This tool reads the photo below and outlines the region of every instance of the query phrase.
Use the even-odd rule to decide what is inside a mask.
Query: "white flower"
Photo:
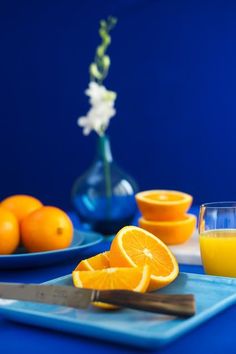
[[[114,106],[115,101],[116,97],[116,93],[112,91],[107,90],[104,85],[100,85],[95,82],[90,82],[89,87],[85,92],[88,97],[89,95],[89,103],[92,105],[86,116],[83,116],[78,119],[78,125],[83,128],[84,135],[88,135],[93,129],[100,135],[104,133],[107,128],[109,124],[110,120],[116,113]]]

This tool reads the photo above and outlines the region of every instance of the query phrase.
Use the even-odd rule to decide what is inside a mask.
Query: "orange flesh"
[[[130,237],[124,237],[122,241],[123,247],[126,251],[127,255],[132,259],[135,264],[139,265],[148,264],[152,269],[152,274],[159,276],[164,276],[169,275],[173,268],[172,260],[167,252],[162,247],[158,247],[157,242],[149,237],[142,234],[141,236],[136,232],[130,231]]]
[[[140,268],[110,268],[101,270],[91,271],[73,271],[73,277],[74,285],[80,287],[98,289],[123,289],[134,290],[140,283],[143,279],[143,274],[144,270],[141,266]],[[143,283],[142,287],[139,291],[145,291],[149,285],[150,275],[150,269],[145,267],[145,275],[146,279]]]
[[[97,254],[97,255],[81,261],[75,269],[76,270],[97,270],[107,268],[110,266],[109,261],[109,252],[102,252],[104,253]]]
[[[153,193],[151,194],[145,195],[144,198],[148,200],[159,201],[164,202],[179,201],[185,198],[182,196],[175,194],[156,193]]]

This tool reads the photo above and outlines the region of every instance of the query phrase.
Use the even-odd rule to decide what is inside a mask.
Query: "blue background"
[[[112,62],[110,73],[105,83],[108,88],[118,91],[117,114],[113,119],[109,129],[115,160],[136,179],[141,189],[160,188],[177,189],[192,193],[196,202],[236,199],[235,193],[236,167],[235,159],[236,97],[236,1],[151,0],[83,1],[74,0],[8,1],[0,2],[0,114],[1,198],[14,193],[27,193],[40,197],[44,203],[70,208],[70,190],[73,182],[91,163],[95,150],[95,135],[85,138],[76,123],[78,116],[85,114],[88,109],[88,103],[84,92],[89,80],[88,69],[99,41],[97,30],[100,19],[111,14],[118,17],[119,22],[112,35],[112,45],[109,50]]]

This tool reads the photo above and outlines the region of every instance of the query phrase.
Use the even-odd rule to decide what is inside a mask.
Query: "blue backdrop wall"
[[[40,197],[44,203],[70,208],[70,189],[74,179],[88,167],[94,156],[95,136],[84,137],[80,128],[76,126],[77,117],[87,112],[88,104],[84,92],[88,83],[88,68],[99,40],[97,32],[99,20],[111,14],[118,17],[118,24],[112,35],[113,40],[109,53],[113,62],[109,76],[105,83],[108,88],[118,91],[117,114],[113,119],[109,129],[114,157],[120,165],[136,178],[141,189],[160,188],[177,189],[192,193],[197,204],[204,201],[229,200],[236,199],[236,165],[235,161],[236,141],[236,1],[182,0],[121,0],[113,1],[71,0],[9,1],[0,2],[0,124],[1,198],[13,193],[27,193]]]

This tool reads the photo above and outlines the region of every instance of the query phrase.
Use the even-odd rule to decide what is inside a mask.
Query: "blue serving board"
[[[23,302],[7,300],[0,300],[0,312],[8,318],[16,321],[76,334],[144,348],[155,349],[166,344],[171,342],[185,334],[221,311],[222,311],[236,302],[236,279],[193,274],[185,273],[181,273],[176,281],[159,292],[169,294],[177,293],[181,294],[190,293],[195,294],[197,311],[195,316],[186,319],[134,310],[126,309],[115,311],[107,311],[92,307],[86,310],[79,310],[58,306]],[[61,285],[72,285],[71,275],[59,278],[47,283]]]

